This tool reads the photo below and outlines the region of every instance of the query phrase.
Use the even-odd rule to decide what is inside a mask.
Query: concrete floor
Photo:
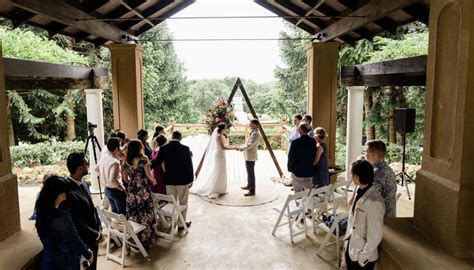
[[[278,213],[272,209],[276,205],[284,203],[287,196],[292,192],[290,188],[269,181],[269,177],[278,175],[267,153],[261,153],[261,159],[257,166],[261,172],[257,176],[257,192],[263,195],[268,192],[277,194],[278,199],[267,204],[255,206],[241,207],[216,205],[205,201],[194,195],[190,195],[188,218],[193,223],[188,234],[178,238],[172,243],[166,240],[160,240],[157,245],[150,250],[150,261],[145,261],[140,254],[130,253],[126,258],[126,268],[131,269],[267,269],[337,269],[335,246],[328,247],[320,257],[315,254],[325,233],[314,235],[311,228],[309,238],[302,235],[296,237],[294,246],[290,243],[288,227],[280,227],[275,236],[271,234],[272,228],[278,217]],[[21,219],[23,231],[34,232],[34,222],[26,220],[30,217],[39,187],[19,187]],[[245,172],[243,157],[234,153],[228,153],[229,184],[231,196],[242,193],[237,187],[242,184],[239,180]],[[397,216],[402,217],[413,217],[413,199],[408,201],[405,188],[399,187],[398,193],[402,194],[398,201]],[[98,269],[122,269],[117,263],[105,260],[105,249],[103,245],[99,252]],[[198,148],[199,143],[193,143],[193,150],[197,163],[204,147]],[[286,164],[286,155],[277,153],[280,164]],[[410,191],[414,195],[414,184],[410,184]],[[94,194],[94,200],[98,202],[99,196]],[[35,237],[35,245],[41,245]]]
[[[288,227],[282,227],[277,231],[276,236],[270,234],[278,215],[271,207],[283,203],[286,197],[292,191],[282,185],[274,185],[270,187],[281,196],[275,201],[264,205],[245,207],[233,207],[217,205],[206,202],[198,197],[191,194],[189,205],[188,219],[193,222],[189,233],[178,238],[172,243],[166,240],[160,240],[158,244],[150,250],[150,262],[145,261],[140,254],[130,253],[126,259],[126,268],[131,269],[246,269],[250,268],[267,269],[335,269],[337,265],[335,247],[328,247],[320,258],[315,253],[324,234],[315,235],[311,233],[308,238],[302,235],[295,238],[295,245],[290,244]],[[19,188],[21,213],[22,217],[22,230],[33,232],[34,222],[26,220],[30,215],[38,188]],[[402,195],[398,202],[397,212],[399,216],[413,216],[413,200],[407,199],[405,190],[399,187],[399,191]],[[119,265],[105,259],[105,248],[101,247],[99,255],[99,269],[122,269]],[[410,191],[414,193],[414,185],[410,185]],[[38,239],[32,239],[37,245]]]
[[[307,238],[302,235],[295,238],[295,245],[290,244],[288,227],[280,227],[275,237],[270,233],[279,214],[271,208],[279,202],[264,205],[248,207],[233,207],[216,205],[205,202],[193,194],[190,198],[188,220],[192,221],[190,232],[172,243],[165,240],[160,240],[157,246],[150,250],[151,262],[145,262],[139,254],[131,254],[126,261],[127,268],[134,269],[250,269],[254,268],[263,269],[332,269],[336,267],[335,253],[325,253],[322,258],[318,257],[315,252],[322,236]],[[111,261],[107,262],[104,255],[98,258],[102,269],[120,269],[119,265]],[[288,188],[274,186],[274,188],[285,194],[289,192]],[[281,198],[277,201],[283,202],[285,200]],[[101,255],[106,251],[102,249]],[[334,251],[335,249],[327,248]]]

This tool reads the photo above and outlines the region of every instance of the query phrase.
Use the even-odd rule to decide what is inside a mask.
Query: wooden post
[[[245,89],[242,84],[240,78],[238,78],[232,90],[228,100],[228,104],[230,104],[238,88],[239,90],[239,87],[245,100],[254,119],[258,119],[257,115],[253,107],[247,94]],[[276,158],[269,142],[261,124],[259,124],[259,129],[262,135],[263,141],[264,139],[265,146],[268,150],[277,170],[281,178],[282,176],[283,178],[283,173],[280,167]],[[203,155],[196,171],[195,175],[197,178],[199,174],[202,167],[206,151],[205,151]]]
[[[259,129],[262,135],[266,148],[267,148],[281,178],[282,176],[283,178],[283,173],[281,169],[275,156],[271,146],[268,140],[264,130],[260,122],[259,124]],[[252,105],[244,87],[240,80],[240,78],[238,78],[236,84],[237,85],[233,88],[236,89],[236,86],[240,88],[243,96],[246,101],[246,102],[253,117],[258,120],[257,114],[256,113]]]

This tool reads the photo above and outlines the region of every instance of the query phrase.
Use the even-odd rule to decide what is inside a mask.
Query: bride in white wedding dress
[[[207,148],[201,172],[196,181],[195,180],[190,190],[190,193],[202,196],[207,196],[212,199],[217,199],[219,195],[227,193],[227,178],[226,159],[225,150],[236,150],[235,147],[225,145],[225,136],[227,129],[225,123],[220,123],[214,130],[210,138],[210,141]]]

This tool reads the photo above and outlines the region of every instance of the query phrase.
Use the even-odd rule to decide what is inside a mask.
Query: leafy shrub
[[[49,142],[45,142],[34,144],[22,144],[10,147],[10,149],[13,167],[17,167],[21,168],[26,167],[31,167],[39,165],[52,165],[65,164],[68,155],[73,152],[83,152],[85,143],[80,141],[74,142],[63,142],[51,141]]]
[[[273,150],[281,150],[282,145],[281,144],[281,136],[279,136],[267,135],[267,138]],[[235,135],[231,134],[229,137],[229,141],[231,145],[241,145],[245,143],[245,136],[243,135]],[[264,139],[260,139],[258,148],[261,149],[259,150],[265,149],[265,144],[263,140]]]
[[[406,147],[406,163],[408,164],[421,165],[422,159],[422,153],[423,155],[422,147],[417,145],[407,144]],[[400,162],[402,161],[403,151],[403,146],[396,144],[391,144],[387,146],[387,151],[386,158],[387,162],[391,163],[394,162]]]

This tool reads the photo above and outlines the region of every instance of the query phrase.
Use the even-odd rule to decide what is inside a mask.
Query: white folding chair
[[[332,223],[331,227],[328,227],[324,222],[319,224],[318,227],[322,229],[322,230],[326,232],[326,234],[319,248],[316,252],[318,256],[320,256],[323,250],[328,246],[333,245],[331,244],[336,244],[336,254],[338,262],[339,262],[340,256],[340,244],[343,240],[345,235],[344,234],[340,234],[339,228],[339,224],[341,220],[348,217],[348,212],[344,212],[346,213],[342,213],[336,214],[336,218],[334,222]],[[334,242],[328,243],[331,238],[333,238],[336,240]]]
[[[332,185],[327,186],[322,187],[315,189],[314,187],[308,195],[309,199],[308,204],[308,209],[310,213],[313,224],[313,230],[315,231],[318,223],[322,222],[321,218],[322,214],[326,212],[328,208],[329,195],[332,189]]]
[[[273,208],[275,210],[280,213],[280,214],[273,228],[272,235],[275,235],[276,231],[280,226],[289,225],[290,237],[291,243],[294,244],[293,237],[302,234],[306,234],[307,225],[304,217],[304,229],[297,232],[293,232],[293,225],[297,223],[304,214],[308,206],[308,195],[311,190],[307,189],[305,190],[288,196],[284,204]],[[281,222],[284,215],[286,215],[288,219],[288,222],[282,223]]]
[[[125,251],[127,250],[127,246],[133,247],[139,250],[144,257],[149,260],[148,254],[138,237],[137,234],[147,228],[146,226],[132,221],[128,221],[123,214],[119,215],[115,213],[106,210],[102,210],[98,205],[97,210],[99,214],[107,221],[106,223],[107,229],[106,256],[107,260],[112,260],[118,263],[124,268],[125,262]],[[110,243],[114,236],[122,240],[122,247],[121,256],[117,256],[110,253]]]
[[[108,200],[104,199],[104,200],[99,201],[98,205],[96,206],[101,223],[103,229],[104,227],[107,231],[110,226],[110,224],[108,220],[104,214],[100,211],[98,210],[107,210],[109,205],[107,205]],[[119,238],[115,235],[111,235],[111,240],[114,241],[114,242],[117,247],[121,247],[122,245],[122,243]]]
[[[348,191],[350,184],[351,186],[352,181],[348,180],[349,181],[341,181],[335,182],[332,186],[328,200],[328,203],[332,206],[327,209],[328,210],[332,210],[333,214],[336,214],[338,208],[340,204],[344,204],[346,207],[346,211],[350,208],[347,204],[348,196]],[[339,187],[343,191],[338,191]]]
[[[158,232],[158,235],[168,240],[173,241],[178,231],[178,224],[181,223],[184,227],[184,232],[187,233],[188,229],[186,222],[182,214],[183,211],[187,209],[187,205],[180,205],[179,202],[173,196],[155,193],[152,193],[152,197],[154,202],[155,209],[155,213],[157,217],[165,228],[167,232]]]

